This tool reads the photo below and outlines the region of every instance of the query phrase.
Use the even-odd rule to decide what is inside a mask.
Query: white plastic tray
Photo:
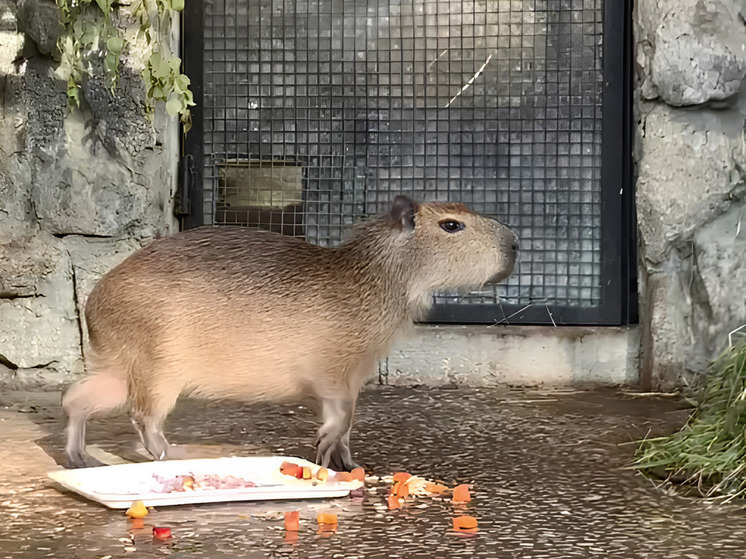
[[[299,458],[281,456],[266,457],[236,457],[209,459],[172,460],[76,469],[62,469],[48,472],[49,477],[64,487],[89,499],[115,509],[128,509],[133,501],[141,501],[147,506],[163,506],[200,503],[264,500],[297,499],[315,499],[341,497],[348,495],[351,490],[362,486],[361,481],[345,482],[330,481],[326,484],[313,486],[307,481],[296,480],[279,472],[280,464],[286,460],[310,467],[314,473],[320,466]],[[168,477],[195,475],[230,475],[253,481],[257,486],[237,489],[203,489],[165,493],[153,491],[154,475]]]

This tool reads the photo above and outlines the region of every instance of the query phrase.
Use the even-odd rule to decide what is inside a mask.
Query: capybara
[[[507,277],[514,268],[518,238],[509,228],[455,203],[416,203],[403,196],[396,196],[390,211],[359,223],[341,245],[329,249],[275,233],[238,227],[201,227],[158,239],[135,253],[104,276],[91,292],[85,309],[90,342],[85,354],[88,376],[70,386],[61,397],[67,420],[67,455],[71,468],[99,464],[85,450],[85,428],[88,417],[108,412],[128,411],[145,447],[155,460],[166,459],[169,445],[163,433],[163,423],[181,394],[202,398],[246,401],[290,401],[311,398],[319,404],[322,423],[318,430],[316,462],[338,470],[355,468],[349,444],[356,400],[362,385],[402,331],[426,311],[435,290],[473,288]]]

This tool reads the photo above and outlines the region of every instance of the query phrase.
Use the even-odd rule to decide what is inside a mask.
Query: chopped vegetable
[[[341,482],[349,482],[354,481],[354,479],[351,474],[350,472],[336,472],[334,477],[336,481]]]
[[[471,501],[471,495],[468,487],[466,484],[462,484],[455,487],[453,491],[453,502],[466,502]]]
[[[328,468],[320,467],[316,473],[316,478],[320,481],[324,482],[328,480],[329,474]]]
[[[299,511],[290,511],[284,513],[284,527],[286,531],[299,531]]]
[[[458,531],[465,530],[475,530],[478,525],[477,519],[472,516],[465,516],[453,517],[453,525],[454,529]]]
[[[401,502],[399,496],[392,491],[389,495],[387,500],[388,504],[389,510],[393,510],[401,507]]]
[[[411,474],[403,472],[398,472],[393,475],[393,481],[396,482],[405,482],[411,478]]]
[[[354,480],[357,480],[363,482],[365,481],[365,472],[363,468],[359,467],[353,469],[350,473],[350,474]]]
[[[312,474],[311,469],[310,467],[302,467],[302,479],[310,479],[312,478]]]
[[[425,491],[429,493],[436,494],[441,494],[448,490],[446,486],[438,483],[430,482],[425,482],[424,487]]]
[[[396,495],[401,498],[405,498],[409,496],[410,492],[408,484],[403,482],[396,482],[392,488],[392,492]]]
[[[318,524],[327,524],[325,525],[337,524],[338,518],[336,514],[332,513],[318,513],[317,520]]]
[[[280,471],[282,474],[301,479],[303,478],[303,467],[297,464],[287,461],[283,461],[280,467]]]
[[[134,501],[131,506],[126,512],[125,514],[131,518],[144,518],[148,514],[148,510],[144,505],[142,501]]]
[[[167,539],[172,537],[171,529],[168,527],[157,527],[153,526],[153,536],[159,538],[163,539]]]

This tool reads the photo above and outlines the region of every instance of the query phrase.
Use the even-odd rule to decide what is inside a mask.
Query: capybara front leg
[[[351,456],[349,445],[349,432],[351,428],[355,405],[355,400],[351,398],[324,398],[322,402],[322,425],[319,429],[317,437],[317,449],[316,462],[322,466],[334,469],[347,470],[357,467]]]

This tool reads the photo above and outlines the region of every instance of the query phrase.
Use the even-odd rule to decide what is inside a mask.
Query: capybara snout
[[[236,227],[202,227],[159,239],[129,257],[100,280],[88,299],[85,312],[91,341],[85,353],[88,376],[69,387],[63,395],[63,406],[68,419],[66,448],[70,465],[78,467],[97,463],[85,451],[85,424],[90,416],[118,410],[128,411],[146,449],[157,461],[168,457],[168,445],[162,425],[180,395],[244,401],[291,401],[310,396],[319,403],[322,423],[318,431],[316,462],[339,470],[355,467],[349,444],[355,404],[361,386],[399,334],[428,308],[434,290],[472,288],[508,277],[515,264],[518,237],[504,225],[452,203],[417,203],[398,195],[389,212],[361,222],[339,247],[325,248],[279,234]]]

